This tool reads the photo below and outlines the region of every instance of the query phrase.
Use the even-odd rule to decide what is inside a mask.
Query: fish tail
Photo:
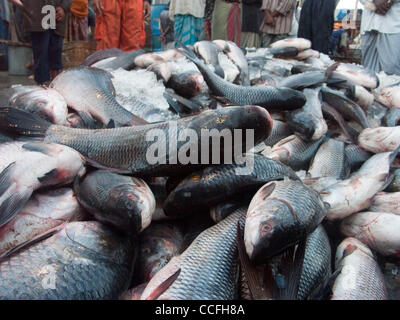
[[[197,65],[198,64],[202,64],[201,60],[195,55],[193,51],[192,51],[184,44],[180,41],[177,41],[178,46],[182,49],[182,52],[186,57]]]
[[[10,107],[0,109],[0,131],[6,133],[19,136],[38,137],[45,138],[46,132],[52,124],[36,115],[22,110]]]

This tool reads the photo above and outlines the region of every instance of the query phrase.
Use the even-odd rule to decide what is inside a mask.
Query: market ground
[[[33,85],[35,84],[34,80],[32,80],[28,79],[28,76],[13,76],[8,74],[8,72],[0,72],[0,89],[7,88],[11,86],[16,84],[29,85]]]

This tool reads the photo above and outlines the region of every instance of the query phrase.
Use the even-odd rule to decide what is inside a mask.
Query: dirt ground
[[[28,79],[28,76],[12,76],[7,73],[9,72],[0,72],[0,89],[7,88],[11,86],[16,84],[29,85],[33,85],[35,84],[34,80],[32,80]]]

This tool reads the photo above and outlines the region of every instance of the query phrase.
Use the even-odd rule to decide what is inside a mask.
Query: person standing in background
[[[10,36],[9,28],[10,20],[10,12],[8,2],[7,0],[0,0],[0,39],[9,40]],[[6,44],[0,44],[0,70],[7,70],[8,66],[8,49]]]
[[[206,0],[171,0],[169,10],[169,16],[172,21],[174,21],[174,32],[175,40],[181,42],[186,45],[192,45],[201,39],[203,34],[204,24],[204,19]]]
[[[70,11],[71,0],[37,0],[33,2],[32,0],[12,0],[11,2],[22,8],[25,13],[24,22],[25,31],[30,32],[31,36],[32,48],[34,64],[34,79],[40,85],[49,83],[53,79],[60,73],[63,67],[62,62],[62,57],[63,37],[65,36],[66,24],[66,14]],[[47,13],[42,13],[42,8],[47,5],[53,6],[56,11],[56,29],[43,29],[42,22]]]
[[[385,0],[374,0],[374,6],[366,6],[363,11],[361,26],[362,43],[361,47],[362,51],[362,64],[367,68],[376,72],[384,71],[386,73],[400,75],[400,0],[389,1]],[[360,0],[364,4],[368,1]]]
[[[88,5],[88,0],[72,0],[70,12],[67,17],[67,35],[66,37],[67,41],[88,41],[88,14],[89,10]]]
[[[242,7],[241,0],[215,0],[215,5],[213,13],[212,22],[212,40],[219,40],[217,39],[228,40],[234,42],[240,47],[241,41],[241,18],[242,20],[241,11]]]
[[[262,34],[262,44],[264,48],[275,42],[284,39],[288,37],[291,29],[294,13],[296,6],[296,0],[264,0],[261,9],[265,15],[261,28]]]
[[[330,44],[330,39],[333,31],[335,10],[339,0],[305,0],[301,10],[299,25],[298,37],[307,39],[312,42],[312,49],[316,50],[325,54],[329,54]]]
[[[146,41],[146,37],[144,25],[144,20],[150,16],[151,6],[149,0],[93,0],[93,6],[96,13],[96,19],[95,34],[94,38],[97,42],[97,50],[101,50],[113,48],[118,48],[125,51],[129,51],[136,50],[144,46]]]
[[[204,39],[209,41],[211,40],[212,26],[212,19],[214,8],[215,0],[206,0],[205,12],[204,19]]]
[[[262,4],[262,0],[242,0],[242,10],[243,8],[242,23],[241,46],[247,48],[257,48],[261,46],[260,26],[262,19],[262,14],[260,10]]]
[[[169,15],[169,5],[161,12],[160,19],[160,30],[161,34],[160,36],[160,40],[162,44],[162,50],[166,50],[174,48],[175,43],[174,42],[174,25],[173,21],[170,20]]]

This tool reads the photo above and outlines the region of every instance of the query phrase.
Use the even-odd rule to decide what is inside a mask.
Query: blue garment
[[[8,2],[5,0],[1,0],[0,3],[0,39],[8,40],[10,39],[9,30],[9,17],[7,14],[7,10],[6,6],[8,6]],[[5,56],[3,57],[0,63],[0,69],[7,70],[8,68],[8,48],[7,44],[2,43],[4,44],[0,44],[0,55],[1,55]]]
[[[201,39],[203,32],[203,24],[204,18],[197,18],[191,15],[174,15],[174,30],[175,40],[181,41],[184,45],[192,45]]]
[[[32,47],[34,62],[34,76],[35,80],[38,84],[42,84],[45,82],[50,80],[50,70],[60,70],[63,68],[62,61],[62,52],[63,38],[55,33],[54,30],[49,29],[43,32],[31,32],[32,42]]]

